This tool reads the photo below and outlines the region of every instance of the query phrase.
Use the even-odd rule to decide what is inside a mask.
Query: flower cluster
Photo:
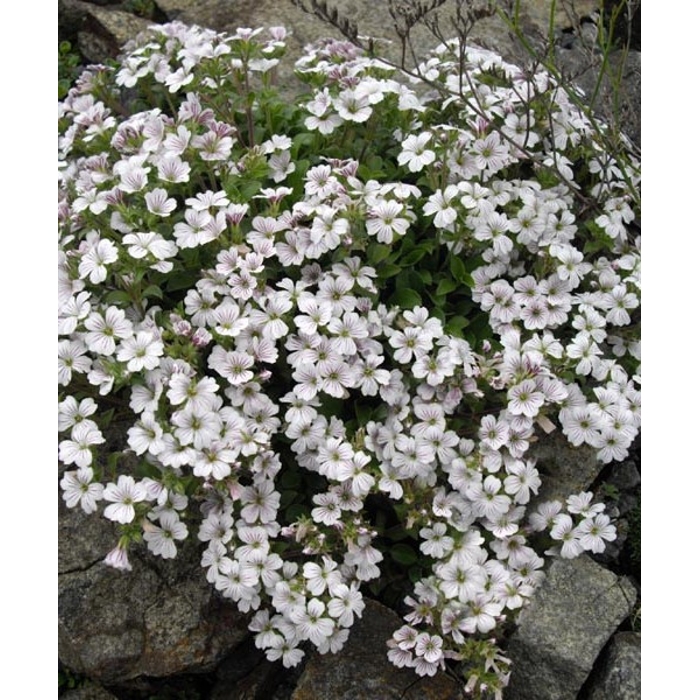
[[[361,587],[380,578],[387,553],[419,564],[403,625],[388,642],[391,661],[431,676],[448,661],[462,662],[495,690],[508,683],[508,663],[495,642],[504,622],[514,621],[542,579],[545,561],[532,538],[547,535],[551,555],[601,551],[616,529],[589,492],[533,505],[541,480],[529,448],[543,433],[559,429],[574,446],[587,445],[603,463],[622,459],[640,427],[640,236],[635,235],[639,165],[630,155],[613,160],[596,137],[605,127],[585,115],[547,73],[526,74],[485,49],[468,49],[460,79],[454,43],[440,46],[420,68],[443,92],[425,94],[381,61],[344,42],[326,41],[310,47],[296,67],[309,92],[291,107],[274,91],[274,71],[284,51],[284,29],[241,29],[231,36],[177,23],[153,28],[129,46],[118,68],[91,67],[59,106],[59,459],[65,465],[61,482],[65,503],[116,522],[121,538],[106,563],[129,570],[128,547],[141,539],[158,557],[175,557],[179,542],[196,532],[208,581],[251,617],[250,628],[269,659],[297,665],[308,642],[323,653],[339,651],[364,607]],[[378,509],[400,523],[400,548],[394,551],[384,526],[372,516]],[[129,427],[114,437],[109,421],[116,410]],[[115,459],[105,459],[106,434],[119,443]]]

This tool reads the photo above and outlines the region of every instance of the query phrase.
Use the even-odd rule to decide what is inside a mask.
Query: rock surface
[[[617,628],[630,614],[636,602],[637,592],[631,582],[616,575],[595,562],[585,554],[573,560],[557,559],[552,562],[544,582],[538,590],[532,602],[522,613],[517,630],[508,646],[508,653],[513,662],[513,672],[505,696],[509,700],[575,700],[601,651]]]
[[[532,452],[537,454],[537,468],[543,482],[539,489],[537,496],[532,500],[533,504],[556,499],[565,500],[569,495],[588,490],[600,472],[602,464],[596,459],[596,451],[585,445],[574,448],[561,433],[554,432],[548,435],[540,434]]]
[[[118,684],[141,675],[160,677],[195,670],[199,672],[213,669],[225,654],[245,638],[247,623],[234,606],[223,602],[203,576],[197,544],[190,540],[176,560],[160,561],[146,552],[131,554],[132,572],[120,572],[101,563],[116,541],[112,525],[104,519],[85,518],[80,511],[69,511],[61,504],[59,515],[58,648],[60,661],[73,671],[105,684]]]
[[[81,0],[59,0],[59,39],[65,38],[73,43],[88,63],[104,63],[117,56],[123,44],[140,32],[148,28],[153,22],[123,9],[120,4],[99,2],[85,2]]]
[[[639,700],[641,696],[641,635],[634,632],[623,632],[615,635],[611,641],[603,656],[601,670],[591,692],[586,700]]]
[[[62,700],[118,700],[116,696],[97,684],[89,682],[80,687],[68,691],[61,696]]]
[[[328,36],[342,38],[340,31],[313,15],[305,12],[290,0],[154,0],[150,17],[137,16],[127,11],[133,4],[100,0],[59,0],[59,39],[72,40],[88,63],[102,63],[117,56],[122,45],[151,24],[175,20],[226,32],[234,32],[238,27],[285,26],[290,32],[287,42],[288,59],[279,66],[279,86],[291,97],[298,84],[293,72],[293,63],[307,44]],[[571,0],[565,3],[556,3],[553,28],[557,44],[556,56],[563,75],[584,89],[600,115],[621,125],[634,144],[641,146],[641,54],[638,50],[613,52],[599,90],[594,91],[602,65],[600,52],[595,50],[592,41],[596,26],[586,21],[599,7],[599,0]],[[327,4],[356,25],[360,35],[371,36],[382,41],[382,55],[400,64],[402,52],[388,2],[377,3],[372,0],[332,0]],[[508,60],[521,63],[530,58],[499,17],[489,16],[477,20],[469,34],[469,41],[500,53]],[[524,0],[521,11],[521,25],[534,51],[542,51],[549,33],[551,0]],[[406,54],[421,57],[439,42],[423,23],[418,23],[410,32],[411,49]],[[454,13],[454,3],[447,2],[433,13],[446,37],[453,35],[451,24]],[[485,2],[474,2],[475,7],[486,6]],[[405,66],[412,68],[414,63],[408,59]],[[639,42],[638,36],[633,42],[633,50]]]
[[[463,697],[460,685],[442,673],[429,677],[418,678],[411,669],[395,667],[388,659],[386,642],[395,630],[401,626],[402,620],[397,614],[372,600],[367,600],[362,619],[354,625],[345,648],[339,655],[313,655],[306,665],[291,700],[378,700],[458,700]]]

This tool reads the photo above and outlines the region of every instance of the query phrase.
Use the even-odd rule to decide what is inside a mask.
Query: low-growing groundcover
[[[307,91],[294,104],[279,96],[273,83],[277,64],[284,59],[285,29],[240,29],[230,36],[175,23],[154,27],[127,46],[118,65],[87,68],[59,106],[59,458],[66,467],[60,486],[67,505],[116,522],[120,535],[105,563],[129,571],[129,548],[142,547],[170,559],[188,535],[202,542],[202,576],[250,617],[256,645],[271,659],[294,667],[310,648],[337,654],[364,608],[363,592],[398,600],[406,621],[386,643],[389,660],[428,676],[443,668],[462,676],[468,693],[499,696],[511,672],[502,644],[544,576],[545,557],[599,553],[616,535],[615,525],[590,493],[574,493],[564,502],[530,503],[542,482],[529,449],[541,434],[560,430],[572,445],[593,448],[604,464],[624,459],[640,428],[640,164],[623,141],[614,154],[605,148],[606,127],[581,109],[579,99],[543,70],[526,71],[483,49],[448,41],[424,59],[417,84],[392,66],[344,41],[328,40],[309,47],[295,68]]]

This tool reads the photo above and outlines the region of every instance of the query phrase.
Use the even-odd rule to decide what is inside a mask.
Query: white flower
[[[330,589],[332,597],[328,604],[328,612],[330,616],[336,618],[339,625],[343,627],[351,627],[355,617],[362,617],[362,613],[365,607],[365,604],[361,593],[359,590],[359,584],[354,583],[349,586],[341,582]]]
[[[452,199],[459,193],[458,187],[454,185],[449,185],[443,190],[437,190],[434,194],[429,197],[427,203],[423,206],[423,211],[426,215],[435,214],[434,221],[435,226],[439,228],[444,228],[449,230],[453,230],[452,225],[457,217],[457,211],[451,204]]]
[[[427,527],[420,530],[419,534],[425,541],[421,543],[420,550],[428,556],[438,559],[442,558],[446,553],[452,549],[454,542],[452,538],[445,534],[447,529],[446,523],[438,522],[431,527]]]
[[[59,403],[58,408],[58,430],[61,431],[71,428],[79,423],[84,421],[88,422],[91,427],[97,428],[97,425],[92,421],[87,421],[88,416],[94,414],[98,407],[92,398],[81,399],[80,403],[72,396],[68,396],[65,400]]]
[[[523,415],[531,417],[536,417],[544,403],[544,394],[537,390],[537,385],[535,381],[531,379],[526,379],[509,389],[508,394],[509,403],[508,407],[511,412],[516,415]]]
[[[118,251],[115,245],[109,240],[103,239],[84,254],[80,262],[78,270],[81,279],[89,276],[90,283],[97,284],[105,281],[107,277],[107,265],[114,262],[118,259]]]
[[[394,235],[403,236],[406,232],[410,223],[408,219],[398,217],[403,211],[403,205],[393,200],[379,200],[370,208],[366,225],[368,234],[376,236],[378,242],[389,244],[393,241]]]
[[[372,108],[366,94],[362,94],[359,90],[348,89],[341,92],[338,98],[333,101],[333,105],[342,119],[358,123],[367,121],[372,114]]]
[[[323,556],[323,566],[310,562],[305,563],[303,567],[303,574],[307,590],[314,596],[320,596],[327,588],[330,592],[343,581],[337,563],[329,557]]]
[[[570,515],[561,513],[554,518],[554,525],[549,533],[553,539],[562,541],[561,550],[561,556],[565,558],[575,558],[585,550],[580,540],[580,531],[576,528]]]
[[[308,639],[318,646],[323,642],[325,638],[330,637],[336,627],[334,622],[331,618],[323,616],[326,612],[326,608],[323,602],[317,598],[312,598],[308,603],[306,607],[295,608],[290,611],[289,617],[296,626],[300,639]]]
[[[112,482],[108,484],[104,491],[103,495],[105,500],[112,503],[104,511],[104,516],[111,520],[124,524],[132,522],[135,516],[135,511],[134,504],[143,501],[147,498],[147,490],[141,483],[136,483],[133,477],[126,475],[120,475],[116,484]]]
[[[398,157],[398,163],[401,165],[408,164],[409,171],[416,172],[422,170],[424,166],[430,164],[435,160],[436,156],[434,151],[427,149],[427,145],[431,138],[430,133],[424,132],[417,136],[413,135],[408,136],[402,143],[403,150]]]
[[[128,559],[127,549],[120,544],[109,552],[104,559],[104,563],[107,565],[122,571],[131,571],[132,568]]]
[[[135,453],[139,455],[148,451],[151,455],[156,455],[164,449],[163,436],[163,430],[160,424],[155,417],[154,413],[148,411],[144,411],[139,421],[128,430],[128,444]]]
[[[177,254],[178,251],[177,246],[173,241],[167,241],[159,234],[152,232],[144,233],[143,232],[126,234],[122,239],[124,244],[129,246],[127,250],[132,257],[139,259],[145,258],[149,254],[158,260],[164,260]]]
[[[160,515],[159,522],[161,526],[156,526],[149,522],[144,522],[144,540],[147,542],[149,550],[165,559],[173,558],[177,555],[177,551],[174,540],[184,540],[187,536],[187,528],[179,519],[177,515],[171,511],[166,511]]]
[[[156,188],[145,194],[145,200],[148,210],[155,215],[162,217],[166,217],[177,208],[177,201],[173,198],[169,198],[167,191],[162,188]]]
[[[513,502],[521,504],[528,503],[530,499],[530,493],[537,494],[541,480],[532,460],[525,462],[517,460],[512,464],[507,467],[509,474],[504,481],[504,488],[505,492],[513,497]]]
[[[145,331],[139,331],[136,335],[123,340],[117,349],[117,360],[127,363],[127,369],[132,372],[137,372],[143,369],[150,370],[156,368],[159,364],[164,351],[164,346],[162,341],[154,336],[151,332]]]
[[[59,445],[59,458],[63,463],[67,465],[75,463],[79,467],[87,467],[91,464],[93,456],[92,451],[92,445],[103,444],[105,439],[93,421],[84,421],[78,423],[72,428],[71,435],[71,439],[62,441]]]
[[[416,639],[415,650],[416,654],[423,657],[425,661],[432,664],[437,662],[443,658],[442,648],[443,642],[442,638],[436,635],[430,635],[427,633],[420,633]]]
[[[330,492],[331,493],[317,494],[313,496],[313,502],[318,506],[312,509],[311,514],[314,521],[323,523],[327,525],[335,525],[340,519],[342,512],[337,494]]]
[[[110,305],[103,315],[98,312],[93,312],[85,321],[85,327],[88,332],[85,336],[85,341],[90,351],[103,355],[111,355],[115,352],[116,346],[115,338],[120,339],[129,338],[133,333],[133,324],[126,318],[124,310]]]
[[[580,542],[584,549],[596,553],[602,553],[605,548],[605,541],[614,541],[616,537],[616,529],[610,522],[610,518],[604,514],[597,514],[591,518],[587,518],[578,525],[578,530],[580,538]]]
[[[274,521],[276,517],[280,502],[280,494],[274,490],[274,486],[270,480],[252,486],[241,489],[241,502],[244,506],[241,512],[241,516],[248,524],[263,523],[269,523]]]
[[[76,471],[67,471],[64,475],[60,483],[61,486],[64,491],[63,498],[69,508],[74,508],[79,502],[83,511],[87,514],[97,511],[97,501],[102,500],[104,488],[102,484],[93,482],[93,471],[91,467],[84,467]]]

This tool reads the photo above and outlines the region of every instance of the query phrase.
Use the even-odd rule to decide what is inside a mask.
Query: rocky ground
[[[220,599],[203,577],[196,542],[188,542],[176,560],[163,561],[136,550],[132,557],[133,571],[127,574],[105,567],[101,561],[114,542],[113,524],[105,520],[86,520],[80,511],[67,510],[61,500],[59,514],[59,655],[66,679],[60,693],[67,700],[383,700],[460,700],[460,684],[446,674],[420,679],[407,669],[397,669],[386,659],[386,640],[401,623],[399,614],[380,601],[368,599],[364,616],[354,628],[346,648],[339,655],[310,654],[300,667],[288,670],[265,659],[246,630],[247,620],[232,605]],[[639,440],[627,461],[599,474],[593,454],[569,449],[560,437],[543,440],[538,451],[547,499],[554,492],[566,493],[589,484],[617,518],[620,537],[603,555],[551,562],[546,580],[506,648],[515,668],[506,700],[631,700],[640,696],[641,626],[641,591],[639,537],[641,468]],[[80,687],[69,689],[68,678]]]

